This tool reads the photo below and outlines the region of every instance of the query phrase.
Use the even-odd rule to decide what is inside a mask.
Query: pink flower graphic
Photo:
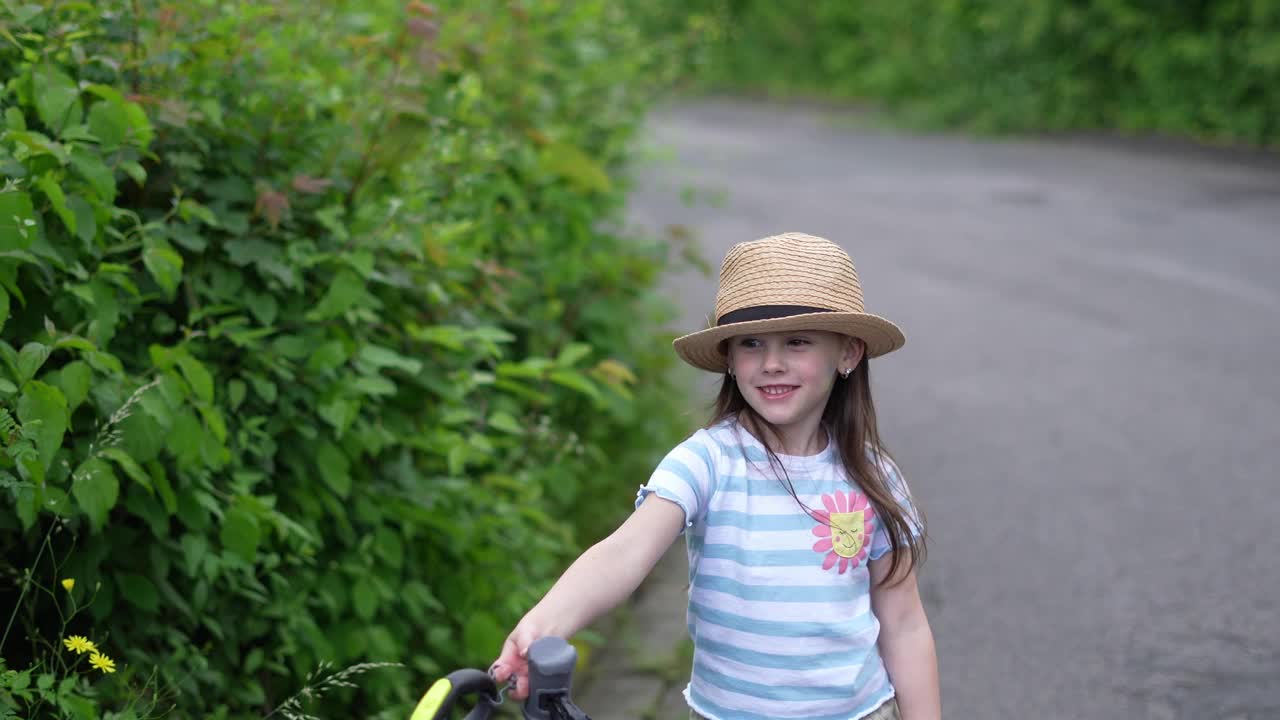
[[[847,494],[838,490],[832,495],[822,495],[822,501],[827,511],[818,510],[813,514],[822,521],[813,527],[812,532],[821,539],[813,545],[813,550],[819,553],[826,553],[823,563],[823,570],[829,570],[839,561],[838,573],[843,574],[851,567],[856,568],[867,554],[866,543],[871,534],[874,511],[863,494],[851,491]]]

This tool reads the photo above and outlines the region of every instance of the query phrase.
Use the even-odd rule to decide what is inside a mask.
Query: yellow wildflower
[[[97,650],[95,645],[85,637],[76,635],[68,638],[64,639],[64,644],[66,648],[80,654],[87,652],[95,653]]]
[[[115,668],[114,661],[108,657],[96,651],[90,655],[90,665],[101,670],[105,673],[111,673],[115,672]]]
[[[62,586],[69,592],[73,590],[75,583],[75,578],[66,578],[61,581]]]

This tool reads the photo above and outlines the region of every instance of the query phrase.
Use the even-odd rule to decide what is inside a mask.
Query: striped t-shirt
[[[868,559],[877,559],[890,550],[887,535],[864,494],[848,483],[833,442],[815,456],[780,456],[797,496],[823,523],[807,514],[789,494],[769,462],[763,445],[737,423],[728,419],[685,440],[666,456],[638,495],[637,508],[650,493],[674,502],[685,511],[690,575],[690,594],[687,621],[694,648],[691,680],[684,693],[690,707],[712,720],[775,720],[781,718],[852,720],[865,716],[895,694],[877,648],[879,624],[870,607]],[[881,464],[903,507],[916,520],[904,480],[887,457]]]

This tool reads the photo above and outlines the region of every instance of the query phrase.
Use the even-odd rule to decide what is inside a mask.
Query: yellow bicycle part
[[[462,697],[475,697],[475,706],[467,716],[467,720],[487,720],[502,701],[502,695],[492,677],[483,671],[475,669],[462,669],[453,672],[433,684],[422,698],[412,714],[410,720],[449,720],[455,705]]]
[[[453,683],[446,677],[438,680],[431,686],[421,699],[412,714],[410,720],[435,720],[443,705],[453,691]]]

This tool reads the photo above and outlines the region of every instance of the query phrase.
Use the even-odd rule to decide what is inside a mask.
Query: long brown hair
[[[864,356],[848,379],[838,375],[825,407],[821,422],[835,443],[849,482],[855,484],[868,498],[886,530],[893,555],[886,578],[891,586],[903,581],[910,571],[924,563],[926,553],[923,512],[913,505],[919,521],[919,534],[913,533],[913,522],[895,497],[883,470],[884,460],[896,467],[880,440],[871,392],[868,362]],[[734,417],[765,446],[771,465],[782,472],[777,478],[805,512],[820,522],[824,521],[799,499],[782,463],[771,443],[771,438],[781,438],[779,429],[756,412],[741,393],[733,377],[725,374],[707,428]]]

